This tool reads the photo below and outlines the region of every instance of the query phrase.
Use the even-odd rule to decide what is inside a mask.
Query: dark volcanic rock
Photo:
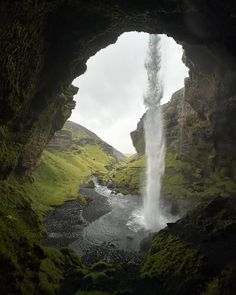
[[[225,139],[235,137],[235,126],[232,107],[235,103],[233,99],[229,112],[227,102],[234,97],[236,91],[235,76],[236,63],[235,58],[236,47],[235,38],[235,15],[236,7],[233,1],[225,3],[221,1],[208,2],[184,1],[113,1],[40,1],[33,3],[29,1],[13,1],[1,1],[0,24],[1,63],[0,106],[0,135],[1,139],[0,170],[1,177],[6,177],[17,168],[21,172],[31,169],[37,161],[43,148],[56,130],[61,128],[73,105],[71,100],[66,99],[66,92],[72,80],[86,70],[86,60],[100,49],[115,41],[121,33],[133,30],[154,33],[166,33],[182,43],[185,50],[185,61],[190,69],[190,77],[186,83],[186,99],[201,116],[207,118],[213,131],[214,145],[222,151]],[[221,157],[216,153],[214,160],[221,163]],[[228,154],[232,148],[227,145],[226,149]],[[223,135],[224,141],[219,141],[219,135]],[[227,161],[233,160],[228,157]]]
[[[82,206],[80,204],[78,200],[71,200],[56,208],[51,212],[47,213],[45,217],[45,223],[47,231],[44,241],[47,246],[57,247],[59,248],[63,247],[67,247],[67,246],[78,238],[80,232],[84,227],[85,222],[81,214],[82,210]]]
[[[214,284],[215,294],[228,294],[233,295],[236,291],[236,286],[233,282],[235,278],[236,258],[235,252],[236,244],[236,203],[235,198],[231,198],[225,199],[221,198],[217,198],[212,201],[196,209],[180,220],[176,223],[159,232],[153,240],[151,250],[143,267],[142,272],[142,277],[146,279],[146,284],[150,279],[156,286],[156,290],[159,290],[160,294],[202,294],[204,289],[209,290],[210,286]]]

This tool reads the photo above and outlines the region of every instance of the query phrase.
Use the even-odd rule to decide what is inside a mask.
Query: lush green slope
[[[58,205],[71,198],[78,196],[78,187],[92,174],[97,172],[106,173],[106,167],[110,167],[114,163],[115,159],[103,150],[99,145],[93,144],[87,144],[80,146],[73,144],[67,151],[59,152],[45,151],[42,156],[40,163],[30,176],[20,177],[13,176],[5,180],[0,181],[0,231],[1,235],[0,248],[0,288],[4,294],[35,294],[35,287],[39,290],[39,294],[57,294],[59,286],[64,279],[64,272],[68,267],[72,268],[77,275],[78,279],[83,276],[88,272],[80,263],[78,258],[73,257],[73,253],[66,251],[50,250],[40,246],[40,240],[44,231],[42,222],[43,214],[53,206]],[[80,196],[81,201],[85,200]]]
[[[79,153],[73,152],[54,152],[44,151],[41,163],[37,169],[33,173],[34,183],[39,194],[33,198],[34,205],[43,209],[41,210],[46,210],[51,206],[58,205],[70,198],[78,196],[78,188],[87,177],[96,172],[105,172],[106,170],[105,166],[112,164],[114,159],[103,151],[96,145],[86,145],[85,147],[81,148]]]

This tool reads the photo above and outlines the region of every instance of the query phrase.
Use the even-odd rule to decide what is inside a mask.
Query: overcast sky
[[[116,43],[105,48],[89,59],[87,63],[87,70],[85,74],[74,80],[73,84],[79,88],[79,93],[74,97],[77,103],[70,119],[84,126],[97,134],[102,139],[117,149],[124,153],[135,153],[130,136],[130,132],[136,129],[138,121],[145,111],[143,103],[143,95],[146,85],[146,73],[144,65],[148,43],[148,34],[133,32],[122,34],[118,39]],[[183,64],[181,60],[182,54],[182,50],[181,46],[177,45],[172,38],[165,37],[162,44],[162,53],[164,69],[164,102],[169,100],[173,92],[183,87],[183,81],[187,74],[187,69]]]

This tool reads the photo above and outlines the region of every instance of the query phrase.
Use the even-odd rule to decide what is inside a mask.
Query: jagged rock
[[[47,107],[37,116],[37,120],[34,120],[34,123],[29,125],[26,131],[20,130],[21,138],[16,138],[21,142],[18,145],[19,149],[15,149],[19,153],[19,160],[15,168],[16,172],[21,174],[31,170],[36,166],[45,147],[56,131],[62,128],[65,121],[71,114],[72,109],[75,107],[75,102],[73,101],[73,97],[77,92],[79,88],[70,85],[66,91],[62,94],[58,96],[54,103]]]

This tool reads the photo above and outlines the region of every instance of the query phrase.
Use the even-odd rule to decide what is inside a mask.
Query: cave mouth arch
[[[203,167],[200,172],[207,177],[215,174],[225,179],[221,184],[226,190],[229,179],[236,179],[236,157],[235,153],[236,139],[236,125],[235,120],[236,104],[235,100],[236,86],[236,41],[236,4],[233,0],[226,3],[222,1],[196,1],[190,0],[168,1],[124,0],[104,1],[84,0],[20,1],[1,1],[0,20],[1,75],[0,92],[0,178],[5,179],[15,173],[26,173],[34,169],[46,145],[55,132],[61,128],[74,106],[73,99],[76,89],[70,86],[73,79],[85,71],[88,58],[107,45],[113,43],[121,33],[135,30],[158,34],[165,33],[183,45],[185,52],[185,60],[190,70],[190,75],[186,82],[184,95],[196,114],[196,118],[188,118],[188,133],[193,153],[191,157],[199,160]],[[13,263],[7,256],[3,261],[3,290],[16,290],[14,294],[19,294],[19,280],[25,276],[23,288],[32,279],[31,272],[26,271],[32,260],[29,261],[28,251],[22,251],[27,239],[23,238],[16,245],[20,248],[19,255],[13,251],[21,265]],[[12,225],[11,230],[5,232],[6,248],[12,249],[16,242],[14,218],[10,217],[7,223]],[[9,186],[13,207],[20,200],[20,208],[27,210],[25,221],[35,220],[34,213],[28,205],[19,198],[14,200]],[[17,283],[13,281],[9,270],[17,269]],[[230,261],[231,252],[224,249],[221,253],[227,253]],[[219,252],[212,252],[212,262]],[[196,148],[199,144],[202,149],[200,153]],[[196,125],[201,128],[189,128]],[[39,252],[38,246],[35,251]]]
[[[136,125],[145,112],[143,100],[143,94],[146,88],[147,80],[146,71],[144,66],[147,52],[149,33],[128,32],[120,35],[116,43],[112,44],[98,52],[87,61],[87,71],[82,75],[73,81],[73,85],[79,88],[78,94],[74,98],[76,101],[76,106],[72,113],[70,120],[78,123],[86,127],[96,133],[97,135],[120,151],[125,154],[130,154],[135,153],[130,137],[130,132],[136,129]],[[183,49],[172,38],[162,35],[161,51],[162,55],[162,74],[164,86],[164,96],[162,100],[162,104],[166,103],[170,100],[173,93],[184,86],[184,80],[188,75],[188,69],[182,62]]]
[[[17,1],[3,7],[1,20],[6,33],[1,35],[2,53],[1,57],[2,71],[1,105],[0,116],[3,129],[3,148],[10,153],[7,161],[4,152],[0,157],[1,177],[5,178],[13,171],[24,172],[34,167],[45,146],[56,130],[60,129],[73,108],[72,96],[77,90],[69,86],[74,78],[84,73],[88,58],[107,45],[115,42],[118,36],[125,32],[134,31],[142,31],[150,33],[164,33],[172,37],[183,46],[185,53],[185,62],[190,70],[190,76],[185,85],[185,98],[198,113],[201,120],[210,120],[209,136],[214,138],[208,162],[221,162],[220,151],[223,145],[227,146],[226,154],[233,154],[228,145],[229,137],[235,141],[234,124],[231,119],[235,108],[232,99],[228,108],[229,98],[236,94],[235,76],[236,78],[235,43],[235,20],[234,16],[235,4],[227,6],[218,0],[214,5],[182,1],[172,2],[168,1],[155,3],[154,1],[126,1],[121,0],[113,2],[75,1],[69,1],[54,2],[50,4],[43,1],[34,5],[23,2],[19,5],[25,9],[20,10]],[[13,145],[17,145],[17,149],[12,149]],[[222,126],[227,126],[224,131]]]

